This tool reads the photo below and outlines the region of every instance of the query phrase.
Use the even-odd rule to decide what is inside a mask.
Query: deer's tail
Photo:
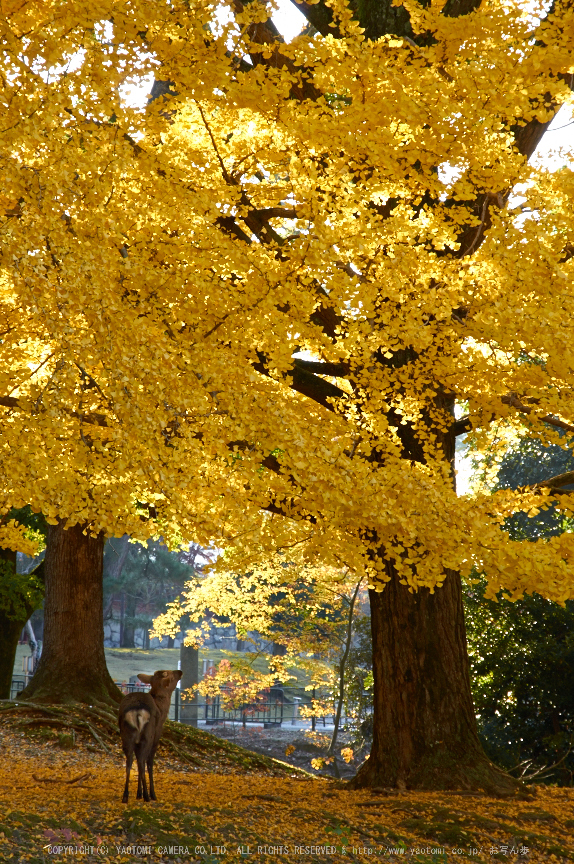
[[[136,737],[135,744],[139,743],[143,731],[151,716],[149,710],[142,708],[135,709],[135,708],[128,711],[124,714],[124,721],[136,731]]]

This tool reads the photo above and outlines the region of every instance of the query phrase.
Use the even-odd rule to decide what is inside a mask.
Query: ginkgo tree
[[[305,689],[314,693],[307,706],[300,706],[302,717],[333,716],[333,730],[327,752],[328,760],[334,764],[335,774],[339,776],[336,748],[349,678],[348,660],[356,634],[356,622],[363,614],[358,603],[361,581],[354,584],[352,573],[316,565],[296,566],[281,555],[243,574],[226,571],[220,566],[216,572],[198,574],[185,585],[185,589],[154,622],[153,636],[174,635],[179,632],[185,615],[192,627],[186,634],[186,643],[203,644],[211,629],[211,615],[220,616],[222,628],[234,626],[240,638],[252,644],[252,650],[228,655],[197,689],[206,696],[222,696],[223,709],[261,703],[261,692],[270,694],[272,686],[296,680],[293,670],[299,669],[306,678]],[[284,651],[270,655],[260,647],[262,638],[275,649],[279,644]]]
[[[0,227],[2,303],[2,506],[29,504],[60,525],[77,526],[76,537],[127,532],[143,539],[157,533],[233,546],[243,566],[276,550],[369,577],[376,695],[373,748],[356,785],[469,788],[511,791],[514,784],[486,760],[478,741],[471,699],[460,580],[475,568],[488,574],[490,597],[504,587],[512,598],[533,590],[560,602],[572,596],[572,534],[532,543],[512,542],[501,526],[513,512],[532,513],[554,501],[568,511],[565,477],[550,478],[534,487],[456,498],[454,478],[455,437],[470,432],[477,448],[499,449],[521,435],[567,446],[556,430],[573,430],[574,407],[570,383],[574,177],[569,167],[549,175],[528,162],[560,106],[572,99],[574,6],[567,0],[552,4],[465,0],[436,3],[326,0],[296,4],[310,25],[288,44],[272,24],[272,2],[105,0],[99,4],[28,2],[10,5],[2,25],[2,219]],[[148,76],[152,98],[144,110],[129,106],[125,89]],[[510,197],[520,183],[522,202]]]

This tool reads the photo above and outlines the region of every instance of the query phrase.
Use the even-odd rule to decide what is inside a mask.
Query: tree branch
[[[311,361],[298,358],[293,358],[294,365],[305,371],[320,375],[324,375],[343,378],[349,374],[349,365],[346,363],[333,363],[321,361]]]
[[[508,396],[502,397],[503,404],[507,404],[515,408],[522,413],[531,414],[533,410],[532,408],[522,403],[515,394],[509,394]],[[574,425],[572,425],[560,420],[552,415],[546,415],[536,418],[539,420],[560,429],[574,433]],[[536,404],[541,400],[533,399],[531,401]]]
[[[571,471],[551,477],[547,480],[539,482],[536,486],[554,488],[558,489],[565,486],[574,484],[574,471]]]
[[[83,414],[70,409],[64,406],[60,406],[60,410],[69,416],[91,425],[96,425],[102,427],[107,427],[110,425],[105,415],[97,413]],[[4,407],[23,411],[27,410],[21,405],[20,400],[14,397],[4,396],[0,396],[0,407]]]
[[[295,8],[302,13],[308,22],[323,36],[331,35],[339,39],[341,35],[337,27],[333,22],[333,17],[331,9],[325,5],[324,0],[318,3],[311,4],[306,2],[297,0],[291,0]]]
[[[345,392],[335,385],[302,368],[295,364],[287,374],[292,380],[291,389],[311,399],[331,412],[335,411],[333,401],[346,396]],[[253,363],[253,368],[267,377],[271,377],[267,357],[258,351],[258,362]]]
[[[533,408],[523,404],[514,393],[502,397],[501,402],[515,408],[520,412],[528,415],[532,413]],[[565,422],[552,415],[545,415],[535,418],[543,422],[568,432],[574,433],[574,425]],[[465,416],[455,421],[453,425],[455,437],[470,432],[473,428],[469,417]],[[489,423],[493,422],[497,419],[497,415],[493,414],[486,422]],[[541,400],[535,399],[530,400],[536,404]]]
[[[471,431],[473,427],[468,416],[457,419],[453,425],[454,433],[455,437],[465,434]]]
[[[304,68],[297,67],[293,61],[281,53],[281,45],[285,43],[283,38],[270,18],[265,21],[249,24],[246,29],[246,35],[251,41],[253,48],[247,47],[254,66],[263,66],[275,69],[286,68],[294,78],[298,78],[300,83],[292,81],[290,87],[290,97],[300,100],[309,99],[316,101],[322,94],[306,76]],[[241,14],[244,10],[244,6],[241,0],[233,0],[233,9],[236,14]],[[257,46],[262,46],[262,50],[257,50]]]
[[[278,502],[271,502],[261,508],[267,512],[300,521],[305,521],[316,526],[317,518],[312,514],[308,512],[298,510],[297,505],[294,505],[294,499],[288,499],[282,504]]]

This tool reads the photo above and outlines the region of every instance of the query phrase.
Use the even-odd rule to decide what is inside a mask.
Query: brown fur
[[[172,694],[182,674],[180,670],[169,671],[159,670],[152,676],[141,673],[137,676],[142,682],[151,684],[150,693],[131,693],[122,698],[119,708],[119,726],[123,750],[126,756],[126,781],[122,801],[127,804],[129,795],[129,778],[134,755],[135,753],[138,769],[138,782],[137,799],[143,797],[144,801],[156,800],[153,779],[153,765],[155,754],[168,713]],[[147,786],[145,769],[147,764],[149,778],[149,795]]]

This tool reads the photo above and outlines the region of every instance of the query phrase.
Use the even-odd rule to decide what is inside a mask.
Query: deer
[[[152,686],[148,693],[131,693],[124,696],[120,702],[118,718],[123,751],[126,757],[126,779],[122,803],[128,803],[130,772],[135,752],[138,770],[138,781],[137,798],[145,801],[156,800],[153,778],[153,768],[154,758],[168,713],[172,694],[182,675],[180,670],[169,671],[161,670],[151,675],[141,673],[137,676],[141,682]],[[149,776],[149,795],[146,780],[146,764]]]

